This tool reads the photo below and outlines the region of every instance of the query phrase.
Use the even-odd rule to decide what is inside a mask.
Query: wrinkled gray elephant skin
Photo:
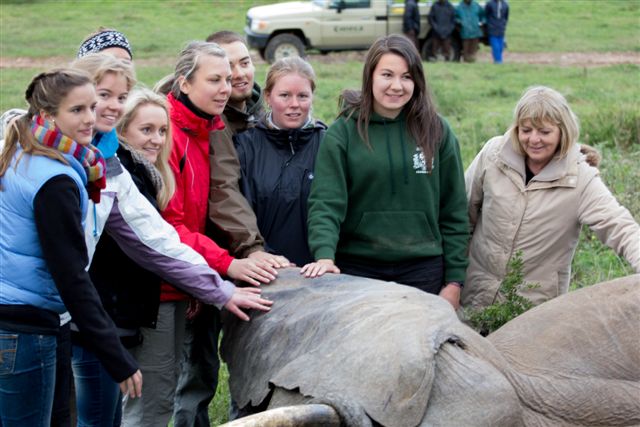
[[[459,321],[450,305],[442,299],[402,285],[344,275],[326,275],[317,279],[303,279],[296,268],[280,271],[279,277],[273,284],[263,287],[263,294],[275,301],[271,313],[253,313],[251,322],[242,322],[227,315],[221,353],[230,371],[230,389],[233,398],[240,407],[269,403],[270,409],[307,403],[326,404],[337,411],[343,424],[350,426],[369,426],[375,423],[385,426],[454,426],[589,425],[560,417],[545,406],[545,397],[536,396],[537,377],[551,388],[557,379],[553,375],[557,366],[545,366],[542,359],[538,370],[529,372],[511,359],[510,344],[505,344],[507,325],[488,339],[482,337]],[[628,378],[630,392],[639,385],[637,376],[612,368],[600,370],[603,375],[618,372],[620,378]],[[595,337],[601,346],[612,348],[612,362],[626,346],[612,347],[611,342],[621,338]],[[565,347],[557,351],[571,354],[590,350]],[[608,404],[616,393],[609,387],[604,393],[614,393],[600,401]],[[626,401],[621,409],[628,413],[633,405]],[[524,335],[516,338],[536,348]],[[329,421],[324,423],[315,421],[308,425],[336,425]],[[615,317],[615,308],[605,313]],[[585,383],[567,383],[567,388]],[[583,367],[585,374],[594,371]],[[595,408],[583,408],[587,413]]]
[[[487,338],[503,356],[511,367],[510,380],[524,404],[526,425],[536,426],[540,425],[569,426],[577,425],[600,426],[640,426],[640,275],[634,275],[568,293],[535,308],[508,323]]]

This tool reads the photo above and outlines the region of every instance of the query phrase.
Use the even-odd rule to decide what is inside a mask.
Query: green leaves
[[[509,321],[533,307],[532,301],[518,294],[519,290],[530,289],[540,286],[537,284],[524,283],[522,251],[517,251],[510,260],[507,267],[507,273],[501,284],[499,291],[499,296],[493,304],[483,309],[479,310],[467,309],[465,313],[472,327],[485,336],[496,330]]]

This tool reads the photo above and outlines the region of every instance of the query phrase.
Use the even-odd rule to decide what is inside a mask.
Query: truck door
[[[388,11],[387,34],[402,34],[402,28],[403,18],[405,6],[403,0],[389,0]]]
[[[378,37],[386,34],[386,1],[374,0],[328,0],[328,6],[325,10],[322,22],[322,32],[323,46],[334,49],[347,48],[368,48],[373,41]]]

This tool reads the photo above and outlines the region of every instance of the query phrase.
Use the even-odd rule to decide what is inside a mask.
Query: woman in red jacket
[[[236,259],[205,235],[208,203],[210,167],[209,162],[209,132],[225,127],[219,116],[223,111],[231,91],[230,80],[231,76],[230,65],[225,53],[217,44],[204,42],[191,42],[181,52],[173,74],[170,78],[171,90],[167,97],[170,113],[173,146],[169,161],[176,183],[175,194],[162,213],[163,217],[175,227],[183,243],[188,244],[205,258],[211,267],[222,275],[247,282],[255,286],[272,281],[278,272],[266,263],[248,259]],[[185,335],[185,323],[188,301],[188,296],[167,284],[162,284],[161,301],[156,329],[145,333],[145,341],[136,348],[135,354],[145,378],[143,386],[144,399],[125,399],[123,425],[149,426],[167,425],[172,414],[177,378]],[[212,376],[210,382],[215,382],[218,372],[205,373]],[[215,327],[214,318],[210,327]]]

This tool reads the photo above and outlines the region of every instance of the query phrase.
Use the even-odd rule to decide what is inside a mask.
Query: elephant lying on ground
[[[356,426],[555,426],[598,425],[623,426],[640,425],[640,276],[630,276],[573,292],[536,307],[484,339],[459,321],[450,305],[442,299],[405,286],[345,275],[326,275],[317,279],[303,279],[295,268],[283,271],[275,283],[264,288],[264,294],[275,301],[270,314],[254,314],[250,323],[227,317],[221,353],[229,368],[231,395],[240,407],[255,406],[281,408],[237,420],[229,426],[341,425]]]

